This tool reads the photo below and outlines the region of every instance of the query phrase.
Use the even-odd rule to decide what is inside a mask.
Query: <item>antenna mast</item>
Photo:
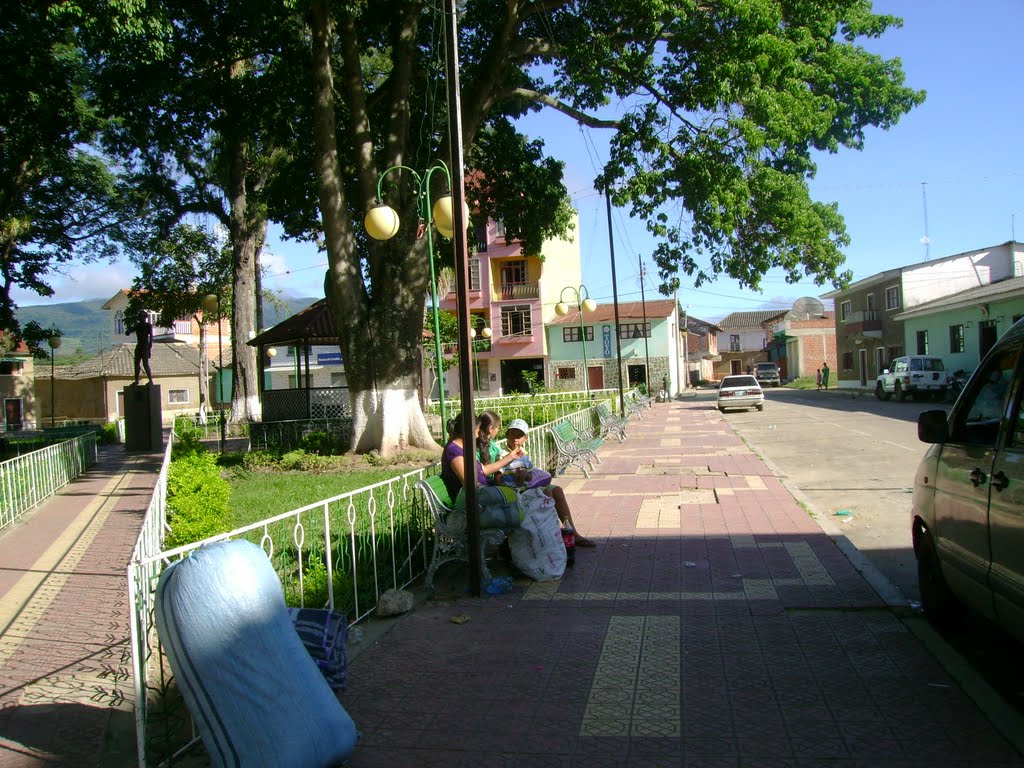
[[[926,253],[926,260],[930,260],[930,240],[928,230],[927,198],[926,195],[926,182],[921,182],[924,217],[924,236],[921,241],[925,245]]]

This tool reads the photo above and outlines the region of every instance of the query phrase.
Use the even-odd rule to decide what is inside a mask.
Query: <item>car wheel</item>
[[[762,404],[756,406],[757,411],[761,412],[762,411],[764,410],[764,405]]]
[[[900,403],[905,402],[906,398],[906,394],[903,389],[901,383],[897,381],[894,386],[894,393],[896,398]]]
[[[875,393],[876,399],[881,401],[887,399],[886,393],[885,393],[881,382],[876,382]]]
[[[934,541],[929,531],[922,531],[918,549],[917,558],[919,586],[924,610],[929,619],[938,627],[948,627],[957,623],[963,616],[963,606],[949,588],[942,573]]]
[[[723,415],[725,412],[725,408],[723,407],[719,407],[718,409]]]

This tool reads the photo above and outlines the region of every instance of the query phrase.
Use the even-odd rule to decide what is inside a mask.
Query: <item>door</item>
[[[867,385],[867,379],[868,373],[867,369],[868,361],[867,349],[859,349],[860,385],[863,387]]]
[[[973,379],[951,414],[949,438],[942,448],[936,465],[933,537],[943,564],[943,574],[954,589],[970,595],[969,602],[990,616],[994,613],[987,585],[991,560],[989,528],[989,505],[990,483],[1000,432],[1000,425],[1006,413],[1008,395],[1019,352],[1012,347],[992,357]]]
[[[987,320],[979,323],[979,359],[983,359],[996,343],[997,339],[997,333],[996,322],[992,320]]]
[[[590,390],[604,389],[604,384],[603,367],[599,366],[588,368],[588,382]]]
[[[742,373],[741,366],[741,361],[737,359],[730,360],[730,371],[731,375],[737,375]]]
[[[1005,443],[997,453],[990,479],[989,532],[991,545],[991,564],[989,581],[992,591],[995,612],[1002,623],[1019,637],[1024,637],[1024,386],[1021,382],[1022,376],[1018,372],[1016,392],[1011,395],[1013,405],[1007,425]],[[1018,365],[1024,365],[1024,361],[1018,361]]]
[[[22,399],[18,398],[7,398],[5,401],[5,419],[7,431],[17,431],[23,429],[23,406]]]
[[[641,364],[642,365],[627,365],[627,377],[630,386],[636,386],[642,384],[646,386],[647,382],[646,370],[646,366]]]

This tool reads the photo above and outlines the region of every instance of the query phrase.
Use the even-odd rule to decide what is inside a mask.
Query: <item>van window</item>
[[[971,381],[971,388],[958,406],[956,418],[951,433],[952,441],[981,445],[994,446],[998,437],[1000,422],[1006,408],[1006,399],[1017,363],[1019,349],[1013,348],[999,353],[989,360]]]

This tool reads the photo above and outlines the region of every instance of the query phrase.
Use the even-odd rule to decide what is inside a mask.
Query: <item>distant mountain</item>
[[[19,308],[15,314],[21,326],[33,320],[44,328],[55,327],[61,331],[62,343],[56,359],[58,364],[95,357],[102,349],[110,349],[112,320],[110,311],[101,309],[108,299],[91,299],[83,301],[29,306]],[[269,328],[318,300],[318,298],[277,298],[274,302],[264,301],[264,326]]]

